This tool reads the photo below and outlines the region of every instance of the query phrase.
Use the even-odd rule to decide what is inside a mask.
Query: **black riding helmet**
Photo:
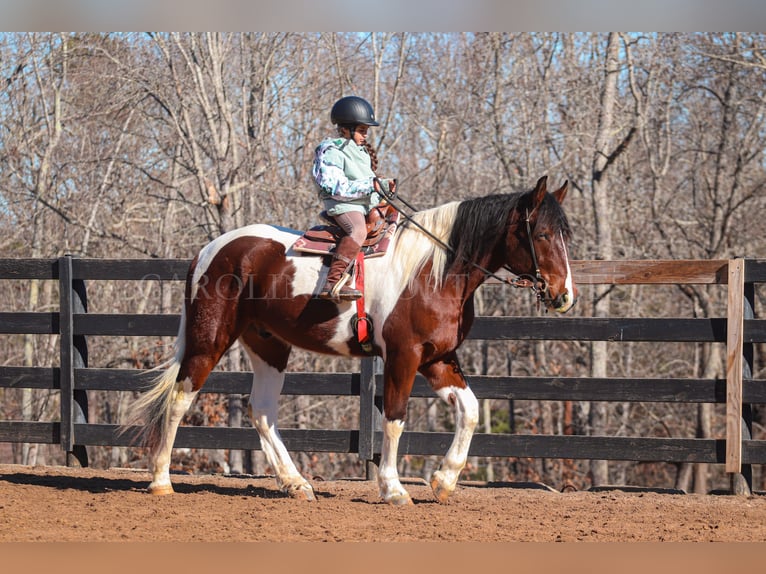
[[[340,126],[355,126],[360,124],[370,126],[377,126],[381,125],[375,119],[374,111],[370,103],[358,96],[349,96],[339,99],[333,106],[331,112],[331,122]]]

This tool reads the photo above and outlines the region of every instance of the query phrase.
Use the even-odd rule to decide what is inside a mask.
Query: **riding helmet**
[[[331,123],[339,125],[356,125],[379,126],[380,124],[376,121],[373,108],[369,102],[362,98],[357,96],[347,96],[338,100],[333,106],[331,112]]]

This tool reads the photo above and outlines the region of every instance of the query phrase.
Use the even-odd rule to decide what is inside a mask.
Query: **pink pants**
[[[361,245],[366,238],[367,233],[365,216],[361,212],[355,211],[350,211],[333,217],[338,224],[357,244]]]

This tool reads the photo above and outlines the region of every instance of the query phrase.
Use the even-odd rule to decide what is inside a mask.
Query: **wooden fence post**
[[[72,457],[76,458],[81,467],[88,467],[88,456],[86,446],[75,444],[74,424],[87,424],[88,414],[87,391],[75,389],[74,369],[87,367],[88,361],[87,341],[83,335],[74,336],[74,313],[87,313],[87,297],[84,280],[73,279],[72,256],[67,255],[58,259],[60,296],[59,316],[60,350],[60,402],[61,416],[60,445],[67,454],[67,467],[72,465]]]
[[[375,479],[376,473],[376,458],[374,454],[374,439],[376,430],[381,429],[381,414],[376,404],[376,374],[380,371],[381,359],[377,357],[365,357],[360,360],[360,405],[358,453],[360,459],[366,462],[366,479],[371,480]]]
[[[728,272],[728,283],[726,387],[726,458],[725,469],[731,478],[731,489],[734,494],[749,494],[751,490],[747,474],[751,474],[749,466],[743,475],[742,454],[742,442],[748,430],[743,420],[743,404],[744,344],[745,284],[745,263],[743,259],[734,259],[729,261]]]
[[[754,307],[755,297],[755,285],[751,282],[744,283],[743,310],[743,320],[755,319]],[[742,368],[742,374],[743,380],[752,379],[753,375],[754,347],[754,343],[743,343],[742,351],[743,361]],[[742,441],[752,440],[752,427],[753,421],[752,404],[743,402],[742,409]],[[749,463],[742,463],[741,476],[737,477],[743,479],[746,487],[732,490],[741,490],[743,494],[751,494],[753,489],[753,484],[752,465]]]

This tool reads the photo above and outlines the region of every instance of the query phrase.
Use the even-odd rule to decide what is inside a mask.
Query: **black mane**
[[[506,228],[510,211],[516,209],[522,193],[496,194],[463,201],[459,205],[448,242],[451,249],[447,257],[445,272],[451,269],[456,263],[460,266],[463,261],[472,261],[477,262],[486,251],[495,245],[498,237]]]
[[[445,273],[454,272],[454,265],[460,266],[466,262],[478,262],[487,252],[495,246],[500,236],[505,233],[510,212],[521,207],[529,193],[518,192],[507,194],[497,194],[466,200],[460,203],[449,238],[450,249],[445,267]],[[564,238],[568,239],[571,233],[567,219],[558,202],[550,194],[546,194],[537,214],[537,224],[545,224],[564,234]]]

